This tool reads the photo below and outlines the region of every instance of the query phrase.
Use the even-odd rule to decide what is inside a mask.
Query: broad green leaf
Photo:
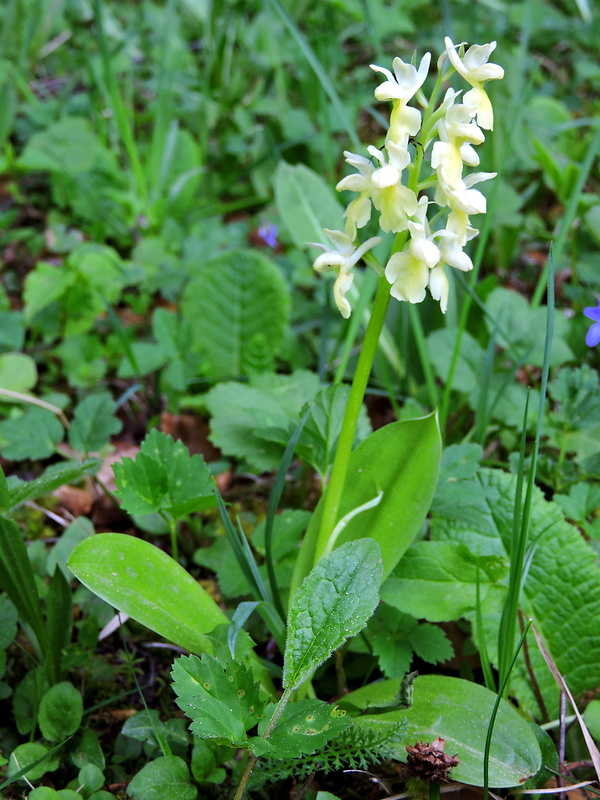
[[[457,391],[467,394],[472,391],[480,389],[480,380],[485,358],[485,353],[478,342],[465,330],[462,335],[461,346],[453,375],[452,388]],[[446,383],[456,342],[457,332],[455,328],[444,327],[436,330],[429,334],[427,338],[427,347],[430,359],[435,370],[442,380]]]
[[[201,455],[191,455],[184,444],[155,429],[146,436],[135,461],[127,458],[113,466],[119,497],[125,509],[131,514],[143,515],[165,510],[176,518],[216,505],[213,485],[209,471]]]
[[[83,702],[81,694],[70,682],[65,681],[56,684],[43,696],[39,711],[39,726],[44,738],[51,742],[59,742],[77,731],[81,723],[83,715]]]
[[[367,532],[380,546],[384,567],[384,579],[389,575],[418,532],[428,512],[437,481],[441,454],[441,440],[437,418],[435,414],[423,418],[392,423],[374,432],[354,450],[351,456],[338,519],[342,519],[357,508],[382,495],[378,505],[359,513],[350,520],[337,539],[336,545],[360,538]],[[297,586],[313,565],[323,503],[321,498],[310,524],[298,558],[292,588]]]
[[[84,795],[88,795],[100,789],[105,784],[105,778],[101,769],[93,764],[87,764],[78,772],[78,788]]]
[[[11,482],[9,491],[10,497],[10,509],[14,508],[26,501],[48,494],[58,487],[79,481],[85,475],[97,471],[101,462],[97,459],[87,459],[81,463],[71,462],[65,462],[54,464],[47,468],[41,476],[31,481],[19,483],[15,485]]]
[[[323,228],[343,230],[343,208],[330,186],[321,176],[302,164],[294,165],[281,161],[276,169],[274,181],[275,197],[279,213],[288,232],[297,247],[303,250],[309,242],[319,242],[323,240]]]
[[[31,137],[19,161],[20,168],[28,170],[58,172],[73,175],[88,172],[93,168],[97,158],[98,151],[105,149],[93,131],[88,120],[81,117],[70,116],[53,123]]]
[[[224,668],[218,660],[205,654],[200,658],[196,656],[181,657],[175,661],[172,670],[173,688],[177,696],[177,704],[192,721],[189,729],[200,738],[227,739],[233,746],[244,747],[247,743],[247,731],[254,727],[262,717],[265,703],[259,696],[259,684],[255,680],[252,670],[239,661],[230,660]]]
[[[26,392],[32,389],[37,382],[38,376],[36,364],[34,360],[28,355],[20,353],[6,353],[0,356],[0,388],[18,392]]]
[[[211,597],[182,566],[153,545],[129,535],[113,533],[95,535],[79,543],[69,558],[68,566],[79,580],[101,598],[169,640],[193,652],[211,651],[211,646],[204,634],[210,633],[217,624],[228,623],[228,619]]]
[[[41,606],[30,560],[20,531],[15,523],[0,515],[0,586],[7,594],[16,607],[23,620],[33,629],[43,653],[47,648],[47,639]]]
[[[121,421],[114,416],[115,408],[114,402],[109,393],[104,393],[89,395],[76,406],[72,423],[69,430],[69,443],[75,450],[86,453],[98,451],[108,443],[112,435],[118,433],[122,427]]]
[[[63,439],[64,429],[61,423],[54,413],[45,409],[35,406],[29,406],[21,416],[3,420],[0,424],[0,448],[4,457],[14,461],[29,459],[34,460],[48,458],[54,454],[57,444]]]
[[[304,755],[310,755],[323,748],[330,741],[336,738],[352,724],[350,717],[343,711],[318,699],[305,699],[286,705],[268,741],[274,749],[268,753],[271,757],[281,759],[293,758]],[[276,706],[272,704],[259,724],[258,733],[262,736]]]
[[[27,321],[31,321],[37,314],[63,296],[72,286],[76,280],[76,274],[53,264],[41,261],[26,277],[24,287],[25,317]]]
[[[343,545],[318,562],[292,599],[288,621],[288,631],[284,660],[283,684],[286,689],[296,688],[311,676],[315,669],[328,658],[331,653],[350,637],[362,630],[378,604],[382,571],[381,552],[377,544],[371,539],[361,539]]]
[[[487,314],[485,320],[490,333],[498,326],[496,333],[498,343],[505,349],[508,356],[515,364],[523,358],[526,363],[542,367],[544,350],[544,336],[540,334],[545,328],[547,311],[545,307],[532,308],[526,298],[520,294],[499,286],[491,292],[486,301]],[[566,342],[570,321],[563,315],[556,315],[550,366],[556,366],[573,360],[573,355]]]
[[[58,754],[50,755],[50,748],[40,743],[32,742],[20,745],[13,750],[10,757],[7,772],[9,778],[14,776],[29,765],[34,765],[25,774],[28,780],[37,780],[47,773],[58,769],[60,762]]]
[[[248,462],[250,466],[260,472],[277,469],[287,443],[273,442],[257,437],[257,430],[266,433],[269,429],[288,430],[297,424],[303,406],[317,395],[322,386],[317,376],[312,372],[301,370],[288,375],[254,375],[247,384],[232,381],[218,384],[205,397],[206,406],[211,414],[211,441],[226,454]]]
[[[521,605],[526,615],[531,617],[547,648],[574,695],[595,690],[600,683],[600,575],[592,549],[588,546],[577,529],[566,523],[558,505],[545,500],[542,493],[536,489],[532,500],[529,542],[533,547],[531,563],[521,598]],[[457,499],[463,497],[462,512],[458,503],[451,519],[435,513],[431,521],[431,539],[462,542],[473,552],[506,558],[513,525],[515,477],[499,470],[481,469],[473,480],[456,482]],[[558,689],[537,648],[531,645],[527,651],[549,714],[558,713]],[[511,676],[510,692],[517,696],[521,705],[533,714],[539,711],[522,654]],[[491,596],[483,603],[485,633],[490,657],[495,659],[496,643],[500,611],[498,599]],[[463,496],[464,483],[470,484],[469,493]]]
[[[491,586],[505,579],[509,568],[505,560],[496,556],[476,556],[462,543],[449,541],[440,542],[422,541],[414,544],[408,549],[392,574],[383,585],[381,593],[382,599],[400,610],[415,617],[437,622],[455,620],[474,610],[476,605],[477,583],[479,578],[481,600],[484,601]]]
[[[23,312],[11,311],[0,311],[0,351],[20,351],[23,346],[25,338],[25,331],[24,316]],[[0,381],[0,386],[4,386],[3,381]]]
[[[232,377],[267,371],[273,368],[275,356],[282,343],[288,322],[289,306],[288,288],[279,268],[263,254],[248,250],[233,250],[225,253],[203,264],[201,269],[185,290],[182,309],[184,318],[190,322],[194,333],[194,344],[208,359],[213,373],[219,377]]]
[[[164,756],[148,763],[139,771],[127,786],[127,794],[135,800],[193,800],[197,795],[197,788],[191,784],[188,768],[184,760],[175,756]]]
[[[350,388],[345,384],[338,384],[321,390],[309,404],[310,412],[295,449],[296,454],[313,467],[324,477],[333,459],[342,427],[343,419]],[[271,441],[277,441],[285,446],[293,434],[296,424],[293,420],[286,429],[272,428],[260,428],[255,432],[258,437]],[[362,405],[355,440],[355,445],[365,440],[372,430],[364,405]]]
[[[413,703],[409,709],[396,710],[372,716],[364,715],[354,720],[356,724],[376,728],[407,719],[408,730],[398,748],[396,758],[406,761],[406,744],[414,745],[418,741],[431,742],[438,736],[445,740],[445,752],[450,755],[457,754],[461,763],[451,771],[451,779],[477,786],[483,785],[483,756],[490,718],[496,695],[480,685],[460,679],[435,675],[417,677],[414,684]],[[536,773],[541,765],[541,755],[538,741],[529,723],[507,702],[502,699],[494,726],[489,765],[489,786],[499,788],[517,786]],[[379,706],[395,697],[399,691],[400,680],[392,680],[369,685],[346,696],[343,700],[356,707]]]
[[[168,723],[176,721],[170,720],[162,722],[158,711],[153,709],[137,712],[127,719],[122,728],[122,734],[142,742],[146,742],[153,746],[160,746],[160,739],[166,741],[171,745],[185,747],[190,743],[190,734],[184,729],[176,729]]]

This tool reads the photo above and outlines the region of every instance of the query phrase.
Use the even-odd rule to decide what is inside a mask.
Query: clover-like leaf
[[[123,507],[131,514],[149,514],[165,510],[177,518],[216,505],[210,473],[201,455],[191,455],[184,444],[157,430],[153,430],[146,437],[135,460],[126,458],[119,464],[114,465],[115,480]]]
[[[231,659],[224,668],[217,659],[204,653],[201,659],[196,656],[181,657],[175,661],[172,672],[173,688],[177,696],[177,704],[192,721],[189,729],[200,738],[226,739],[237,748],[247,746],[248,739],[246,732],[256,725],[263,713],[265,702],[259,697],[259,684],[255,682],[252,670],[240,662]]]
[[[285,688],[296,688],[347,639],[360,631],[374,612],[379,600],[379,591],[383,570],[380,548],[373,539],[361,539],[341,545],[329,555],[320,560],[304,581],[295,595],[290,608],[284,665],[283,684]]]

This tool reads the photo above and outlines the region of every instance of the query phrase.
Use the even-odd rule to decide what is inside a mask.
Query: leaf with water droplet
[[[285,688],[296,688],[311,676],[315,669],[348,638],[358,633],[364,626],[375,610],[379,601],[379,591],[383,570],[380,547],[373,539],[362,539],[341,545],[328,556],[320,560],[302,584],[292,600],[288,622],[288,633],[284,662],[283,684]]]

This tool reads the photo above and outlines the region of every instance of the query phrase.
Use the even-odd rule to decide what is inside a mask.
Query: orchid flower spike
[[[445,37],[446,52],[453,67],[473,88],[465,94],[463,99],[465,104],[473,109],[473,116],[476,116],[478,125],[487,130],[493,130],[493,111],[491,103],[483,87],[485,81],[504,78],[504,69],[495,63],[488,63],[490,55],[496,47],[496,41],[483,45],[474,45],[469,48],[462,59],[457,52],[458,45],[454,45],[450,37]]]

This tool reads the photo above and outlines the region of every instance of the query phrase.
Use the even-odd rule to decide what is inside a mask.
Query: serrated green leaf
[[[476,556],[463,543],[446,541],[423,541],[416,543],[409,548],[390,577],[382,586],[381,595],[383,600],[403,612],[415,617],[437,622],[458,619],[476,608],[477,578],[479,578],[481,600],[485,601],[490,585],[497,584],[505,578],[508,572],[507,561],[497,556]]]
[[[203,264],[200,272],[188,285],[184,294],[182,310],[184,317],[192,326],[196,346],[207,358],[215,375],[221,377],[246,375],[271,369],[277,352],[282,343],[288,320],[289,306],[288,290],[284,278],[276,265],[263,254],[248,250],[236,250],[227,252]]]
[[[175,756],[164,756],[148,763],[135,775],[128,785],[127,792],[135,800],[193,800],[197,795],[197,788],[191,784],[188,767],[183,759]]]
[[[128,514],[143,515],[165,510],[177,519],[196,511],[212,507],[216,504],[211,476],[202,456],[198,455],[191,456],[184,444],[155,429],[146,436],[135,461],[126,458],[119,464],[114,465],[117,494]]]
[[[415,627],[410,636],[410,643],[417,656],[427,662],[433,664],[443,663],[454,656],[454,650],[450,641],[444,631],[439,627],[426,622]]]
[[[406,744],[414,745],[418,741],[431,742],[438,736],[445,740],[445,752],[450,755],[458,754],[460,764],[451,771],[451,779],[478,786],[483,785],[484,750],[491,712],[497,696],[480,685],[456,678],[434,675],[419,676],[414,683],[413,702],[411,708],[381,713],[375,716],[364,715],[359,718],[360,723],[377,729],[405,719],[409,723],[393,757],[406,762]],[[529,723],[507,702],[502,699],[495,723],[490,755],[489,786],[499,788],[519,785],[539,770],[541,763],[540,747]],[[397,696],[400,685],[400,680],[391,680],[369,685],[347,695],[343,700],[359,708],[379,706]]]
[[[273,748],[269,755],[274,758],[283,759],[312,754],[321,749],[329,742],[351,726],[351,720],[344,711],[317,699],[305,699],[286,705],[268,741]],[[276,706],[272,704],[267,711],[265,718],[259,723],[258,733],[263,734]]]
[[[65,462],[49,466],[40,477],[31,481],[22,483],[10,488],[10,509],[14,508],[26,501],[31,500],[51,492],[58,487],[79,481],[84,475],[94,473],[99,467],[101,462],[97,459],[87,459],[81,463]]]
[[[122,422],[114,416],[115,407],[113,399],[107,392],[88,396],[76,406],[72,423],[69,432],[69,442],[75,450],[87,453],[97,451],[106,445],[112,436],[121,430]]]
[[[260,472],[276,469],[280,463],[286,444],[269,441],[256,435],[257,429],[264,432],[270,429],[287,430],[297,424],[303,406],[317,395],[321,387],[318,376],[309,371],[297,371],[290,375],[267,375],[253,376],[248,384],[228,382],[218,384],[205,397],[206,405],[211,414],[211,441],[226,454],[244,460]]]
[[[310,241],[318,242],[323,240],[323,228],[343,230],[343,208],[330,186],[323,178],[304,165],[291,165],[281,160],[275,172],[274,184],[276,203],[284,224],[297,247],[303,250]]]
[[[173,688],[177,696],[177,704],[192,721],[190,728],[194,734],[202,738],[227,739],[234,747],[246,746],[248,738],[246,732],[256,725],[263,713],[265,703],[259,696],[259,684],[255,682],[252,670],[240,662],[232,660],[227,663],[225,669],[215,658],[204,654],[201,659],[195,656],[181,657],[174,662],[172,673]]]
[[[283,683],[285,689],[296,688],[311,676],[315,669],[328,658],[331,653],[350,637],[362,630],[379,602],[379,589],[383,570],[380,547],[371,539],[361,539],[341,546],[319,561],[294,596],[290,607],[284,664]]]
[[[600,686],[600,576],[594,554],[576,529],[565,521],[558,505],[545,500],[542,493],[536,489],[533,494],[529,539],[535,546],[521,601],[524,612],[532,618],[558,668],[575,696]],[[506,558],[512,533],[516,477],[498,470],[481,469],[471,484],[471,496],[463,504],[464,521],[460,519],[459,509],[455,508],[454,519],[446,519],[436,513],[431,519],[431,535],[436,541],[449,539],[463,543],[473,552]],[[558,688],[536,647],[528,647],[528,655],[536,676],[536,680],[550,714],[558,713]],[[511,676],[510,690],[525,709],[538,715],[539,711],[524,661],[521,655]],[[483,609],[487,645],[490,656],[494,659],[500,611],[498,599],[489,597]]]
[[[204,634],[210,633],[218,624],[228,623],[228,619],[211,597],[182,566],[156,547],[142,540],[124,534],[106,533],[87,538],[75,547],[67,565],[79,580],[104,600],[166,638],[193,652],[201,653],[212,649],[209,641]]]
[[[31,406],[18,418],[5,419],[0,424],[0,448],[4,457],[15,461],[27,459],[35,460],[47,458],[54,454],[57,444],[62,440],[64,433],[63,426],[54,413],[36,406]]]

